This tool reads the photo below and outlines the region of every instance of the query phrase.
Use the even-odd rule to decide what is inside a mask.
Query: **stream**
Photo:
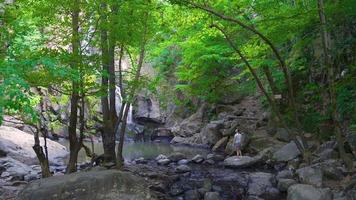
[[[172,145],[168,143],[146,142],[126,142],[123,149],[124,159],[130,161],[142,157],[146,159],[153,159],[161,154],[165,155],[169,155],[175,152],[181,152],[189,158],[191,158],[198,154],[205,156],[210,152],[208,149],[193,147],[182,145]],[[81,149],[78,155],[78,163],[90,162],[90,158],[86,156],[84,149]],[[94,142],[94,152],[98,155],[104,154],[103,148],[103,144],[100,142]],[[69,141],[62,139],[57,142],[63,145],[69,150]],[[84,144],[90,148],[92,146],[91,142],[85,141]],[[64,161],[67,162],[67,159]]]

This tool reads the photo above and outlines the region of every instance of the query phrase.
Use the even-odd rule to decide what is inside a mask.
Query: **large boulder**
[[[259,162],[261,160],[254,157],[246,156],[231,156],[233,157],[229,157],[224,160],[224,166],[234,168],[239,168],[248,167],[253,165]]]
[[[328,189],[323,189],[315,188],[314,186],[303,184],[297,184],[290,186],[288,190],[288,194],[287,199],[290,200],[331,200],[333,199],[331,191]]]
[[[114,200],[118,199],[123,200],[132,200],[157,199],[149,190],[147,184],[144,179],[133,175],[127,172],[123,172],[115,170],[106,170],[104,171],[81,172],[68,175],[58,176],[37,180],[27,185],[18,195],[16,199],[19,200],[46,200],[50,199],[55,200],[79,199],[92,200],[100,199],[105,200]]]
[[[272,148],[274,152],[275,151],[283,147],[286,143],[280,141],[268,134],[266,130],[264,129],[258,129],[258,130],[251,132],[251,135],[249,144],[247,148],[248,151],[251,152],[257,153],[267,148]]]
[[[262,151],[257,155],[253,157],[247,156],[235,156],[229,157],[224,160],[224,166],[232,168],[240,168],[249,167],[254,165],[259,164],[266,160],[269,156],[270,152],[270,149],[266,149]]]
[[[155,99],[152,97],[147,97],[140,95],[138,95],[135,110],[135,118],[140,121],[145,122],[151,122],[160,123],[162,122],[162,118],[160,109],[159,102]]]
[[[173,152],[175,153],[170,154],[168,158],[170,160],[174,162],[178,162],[179,160],[186,159],[186,157],[183,153],[177,152]]]
[[[229,138],[228,137],[224,137],[222,138],[214,145],[212,149],[213,151],[217,151],[217,150],[225,148],[225,147],[227,144]]]
[[[317,168],[307,167],[303,167],[305,168],[301,168],[296,171],[297,174],[301,183],[309,184],[313,185],[317,187],[321,187],[323,182],[323,173],[321,169]]]
[[[207,144],[205,145],[211,146],[215,144],[221,139],[222,135],[220,131],[223,127],[224,122],[223,120],[219,120],[217,121],[212,121],[205,126],[203,128],[199,134],[200,140],[202,144]]]
[[[252,198],[253,197],[260,197],[264,199],[278,199],[279,194],[279,190],[275,188],[275,184],[274,175],[269,173],[260,172],[250,173],[248,188],[247,194]]]
[[[34,141],[33,135],[24,132],[12,127],[0,126],[0,149],[8,154],[7,155],[21,162],[29,165],[38,164],[38,161],[35,153],[33,149]],[[68,152],[64,146],[54,141],[47,139],[47,145],[49,160],[50,164],[63,164],[63,160],[68,156]],[[42,146],[44,142],[43,137],[40,137],[40,142]]]
[[[37,173],[31,167],[20,162],[10,157],[6,157],[4,158],[0,158],[0,165],[3,169],[1,170],[4,171],[1,175],[2,178],[5,178],[13,180],[20,180],[20,181],[24,180],[24,177],[29,174],[33,174]]]
[[[285,192],[287,191],[289,187],[295,184],[297,184],[297,182],[293,179],[280,179],[278,180],[278,184],[277,186],[280,191]]]
[[[291,160],[295,158],[301,154],[301,153],[297,147],[297,146],[293,141],[285,145],[280,149],[276,151],[273,155],[273,159],[277,161],[278,162],[286,162]]]
[[[204,104],[198,109],[198,111],[189,117],[185,119],[179,124],[171,128],[171,130],[175,136],[188,137],[190,137],[200,132],[203,126],[203,121],[205,112],[207,108],[207,106],[208,105]]]

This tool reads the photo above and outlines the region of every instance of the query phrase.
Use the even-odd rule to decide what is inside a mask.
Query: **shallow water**
[[[160,154],[168,155],[174,152],[180,152],[184,154],[189,158],[191,158],[198,154],[205,156],[209,153],[209,149],[186,146],[179,146],[173,145],[166,143],[144,142],[140,142],[138,143],[134,142],[130,142],[124,144],[123,152],[125,160],[131,160],[142,157],[146,159],[150,159],[154,158]],[[78,156],[78,163],[90,162],[90,158],[85,155],[84,149],[81,149]],[[96,142],[94,144],[94,152],[98,155],[103,154],[103,148],[102,143]],[[69,140],[61,140],[57,141],[69,149]],[[85,145],[91,148],[92,144],[89,142],[84,142]]]

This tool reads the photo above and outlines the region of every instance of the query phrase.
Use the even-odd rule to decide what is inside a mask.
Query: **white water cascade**
[[[120,87],[116,86],[116,103],[115,107],[116,105],[116,110],[117,116],[119,116],[120,110],[122,106],[122,102],[123,100],[121,91]],[[131,103],[129,106],[129,110],[127,118],[127,124],[130,125],[130,124],[134,124],[133,120],[132,111],[132,106]],[[125,108],[127,105],[126,103]]]

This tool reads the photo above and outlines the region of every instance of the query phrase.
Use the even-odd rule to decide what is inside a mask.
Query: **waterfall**
[[[121,91],[120,87],[116,86],[116,110],[117,116],[119,116],[121,107],[122,107],[122,102],[123,100]],[[127,124],[133,124],[132,107],[131,103],[129,106],[129,109],[127,119]],[[126,103],[125,108],[127,105]]]

